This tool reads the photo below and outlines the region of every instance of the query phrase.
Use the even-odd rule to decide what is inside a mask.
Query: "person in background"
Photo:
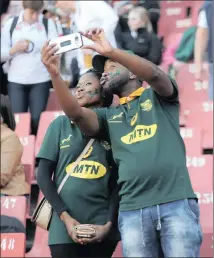
[[[152,25],[153,31],[156,35],[158,32],[158,23],[160,16],[160,0],[140,0],[135,2],[135,6],[139,6],[143,7],[148,11],[150,20]]]
[[[63,11],[72,16],[73,23],[76,28],[76,31],[84,31],[90,28],[97,27],[98,25],[104,29],[112,45],[116,47],[116,42],[114,33],[118,20],[118,15],[111,6],[104,1],[56,1],[56,7],[60,8]],[[93,52],[89,50],[76,50],[79,69],[80,69],[80,75],[84,74],[86,70],[92,67],[92,58]],[[89,42],[86,38],[83,43],[88,44]]]
[[[1,177],[0,175],[1,181],[1,195],[8,195],[15,196],[24,195],[28,195],[30,190],[29,186],[25,180],[25,175],[23,167],[21,163],[21,159],[23,152],[23,147],[18,137],[14,131],[15,129],[15,121],[14,116],[11,110],[9,99],[5,96],[1,94]]]
[[[48,129],[38,156],[39,162],[37,181],[40,188],[46,198],[54,209],[54,213],[50,224],[49,233],[49,244],[51,252],[53,258],[90,257],[111,257],[116,247],[118,240],[117,228],[116,226],[118,206],[117,171],[112,158],[110,145],[106,142],[96,140],[73,173],[69,172],[71,165],[78,157],[85,147],[90,138],[83,135],[75,124],[66,116],[61,116],[52,122]],[[91,69],[81,77],[76,88],[76,97],[80,106],[91,108],[109,106],[112,102],[112,95],[107,97],[103,98],[100,86],[101,73]],[[92,224],[96,231],[96,235],[90,240],[90,244],[86,245],[81,245],[85,240],[78,239],[74,227],[80,224]],[[59,196],[56,190],[67,173],[71,173]],[[54,174],[53,181],[52,178],[53,172]]]
[[[8,72],[8,94],[11,101],[12,109],[13,113],[21,113],[30,111],[31,115],[31,122],[32,134],[36,135],[41,112],[45,110],[49,95],[49,90],[51,86],[50,77],[46,69],[41,61],[41,51],[42,47],[47,40],[48,39],[57,38],[58,34],[55,26],[52,20],[47,21],[48,34],[43,23],[43,16],[41,13],[43,6],[43,1],[23,1],[23,5],[24,9],[18,17],[17,24],[11,36],[10,31],[14,18],[9,19],[2,29],[1,36],[1,62],[8,61],[9,65]]]
[[[1,78],[0,77],[1,81],[0,80],[1,84],[1,89],[0,93],[6,95],[7,95],[7,86],[8,82],[7,79],[7,75],[4,71],[3,68],[4,62],[1,62],[0,70]],[[2,0],[1,3],[1,9],[0,13],[1,19],[1,27],[4,21],[5,16],[7,13],[10,2],[10,0]]]
[[[203,67],[204,55],[206,50],[208,50],[209,73],[209,99],[213,101],[213,46],[213,26],[212,22],[213,14],[213,6],[212,1],[208,1],[206,0],[202,6],[199,13],[198,24],[198,26],[195,39],[195,48],[194,55],[196,67],[196,80],[202,81]]]
[[[162,44],[159,38],[154,34],[147,10],[142,7],[135,7],[128,13],[128,22],[129,30],[121,35],[123,49],[130,50],[135,54],[148,60],[157,65],[161,64],[162,56]]]

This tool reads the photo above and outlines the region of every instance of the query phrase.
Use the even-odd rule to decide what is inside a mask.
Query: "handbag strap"
[[[94,141],[94,139],[90,139],[90,140],[87,144],[82,152],[75,162],[74,162],[71,170],[73,170],[70,172],[73,172],[75,168],[79,163],[85,155],[89,149],[92,145]],[[58,194],[60,193],[65,183],[70,175],[70,173],[66,175],[60,184],[58,190],[57,189]]]

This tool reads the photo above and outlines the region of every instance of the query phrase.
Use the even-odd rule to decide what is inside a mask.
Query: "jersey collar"
[[[145,89],[142,87],[141,87],[135,91],[128,96],[126,97],[120,98],[120,104],[122,105],[127,103],[136,98],[136,97],[140,97],[144,91]]]

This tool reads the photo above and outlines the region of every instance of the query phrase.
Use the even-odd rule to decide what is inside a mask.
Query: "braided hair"
[[[113,94],[104,92],[102,86],[101,88],[101,95],[104,101],[103,106],[103,107],[107,107],[111,106],[111,105],[113,101]],[[89,69],[85,74],[89,74],[90,73],[94,75],[98,80],[100,80],[102,76],[102,73],[98,71],[93,68]]]
[[[3,121],[8,127],[9,128],[14,131],[16,126],[14,115],[12,112],[12,111],[9,99],[5,95],[1,94],[1,115],[3,119]]]

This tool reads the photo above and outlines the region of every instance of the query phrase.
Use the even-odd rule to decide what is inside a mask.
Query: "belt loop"
[[[157,206],[157,213],[158,217],[157,230],[159,231],[161,228],[161,223],[160,212],[160,208],[158,204]]]

